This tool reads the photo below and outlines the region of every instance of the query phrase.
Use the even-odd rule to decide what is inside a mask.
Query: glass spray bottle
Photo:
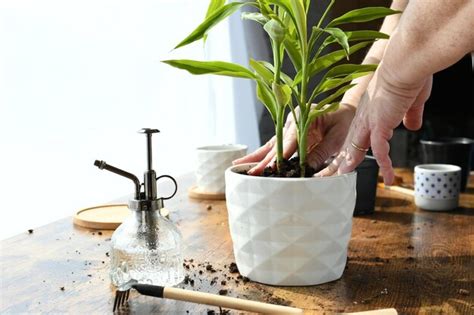
[[[148,167],[144,174],[144,181],[142,185],[137,177],[132,174],[107,164],[103,161],[95,161],[94,165],[98,167],[128,178],[134,182],[135,186],[134,198],[130,200],[128,206],[132,213],[117,229],[113,234],[111,240],[111,255],[110,277],[113,284],[119,287],[133,279],[140,283],[167,286],[172,286],[181,282],[184,278],[182,247],[182,237],[178,229],[172,222],[161,216],[160,210],[164,205],[164,201],[173,197],[177,190],[176,180],[168,175],[156,176],[156,172],[152,168],[152,134],[160,130],[146,128],[138,131],[147,135],[147,159]],[[171,179],[175,186],[175,192],[170,197],[157,197],[157,181],[163,178]],[[140,191],[143,185],[145,191]]]

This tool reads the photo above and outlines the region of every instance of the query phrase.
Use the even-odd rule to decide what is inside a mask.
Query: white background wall
[[[177,57],[203,59],[209,56],[225,60],[231,58],[228,25],[224,24],[211,34],[208,45],[204,50],[202,43],[174,52],[169,51],[202,20],[209,1],[183,0],[128,1],[104,0],[59,1],[47,0],[0,0],[0,210],[0,240],[75,213],[78,209],[102,203],[133,192],[131,181],[97,169],[93,165],[94,159],[100,159],[140,176],[145,168],[145,137],[135,132],[143,127],[159,128],[163,132],[154,138],[154,166],[159,174],[166,173],[177,176],[193,169],[193,149],[202,144],[239,142],[248,144],[251,150],[259,145],[255,117],[247,117],[246,122],[240,122],[240,128],[248,131],[245,136],[236,131],[238,123],[233,117],[237,108],[233,102],[239,96],[232,91],[233,81],[227,78],[195,77],[162,64],[160,60]],[[240,104],[250,114],[254,113],[253,104]]]

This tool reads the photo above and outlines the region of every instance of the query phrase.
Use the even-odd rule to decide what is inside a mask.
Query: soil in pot
[[[261,176],[266,177],[270,177],[293,178],[299,178],[301,174],[299,163],[299,157],[294,157],[288,160],[284,159],[282,162],[281,172],[277,171],[276,167],[269,167],[265,168]],[[313,176],[319,170],[323,169],[323,167],[317,170],[306,164],[305,167],[305,177],[309,178]],[[248,175],[246,171],[244,171],[239,173]]]

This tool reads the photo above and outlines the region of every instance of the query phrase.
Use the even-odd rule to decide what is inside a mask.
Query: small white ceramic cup
[[[461,169],[459,166],[447,164],[423,164],[415,167],[414,177],[415,183],[415,204],[420,208],[425,210],[440,211],[445,211],[454,209],[458,207],[461,178]]]
[[[209,193],[225,193],[225,170],[232,165],[232,161],[238,158],[245,156],[247,151],[247,145],[231,144],[226,145],[221,145],[205,146],[197,148],[197,160],[195,172],[196,180],[196,184],[199,190]]]

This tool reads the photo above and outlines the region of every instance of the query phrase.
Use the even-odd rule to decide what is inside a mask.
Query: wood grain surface
[[[251,282],[228,270],[234,260],[224,201],[208,201],[189,199],[186,190],[194,182],[191,174],[180,179],[180,193],[165,205],[171,210],[170,216],[182,232],[185,242],[186,272],[190,279],[179,287],[261,301],[304,308],[307,314],[328,314],[336,312],[352,312],[394,307],[401,314],[474,314],[474,189],[472,184],[461,197],[460,208],[450,212],[429,212],[416,209],[411,197],[394,191],[379,190],[376,211],[373,215],[355,217],[347,267],[341,279],[327,284],[307,287],[274,287]],[[108,256],[111,231],[90,230],[74,226],[70,217],[1,242],[0,314],[37,313],[103,314],[112,312],[114,290],[108,278],[109,260]],[[176,301],[170,301],[140,296],[132,292],[128,306],[122,313],[140,314],[157,313],[177,314],[219,312],[218,308]],[[407,183],[411,181],[411,173],[398,171]]]

